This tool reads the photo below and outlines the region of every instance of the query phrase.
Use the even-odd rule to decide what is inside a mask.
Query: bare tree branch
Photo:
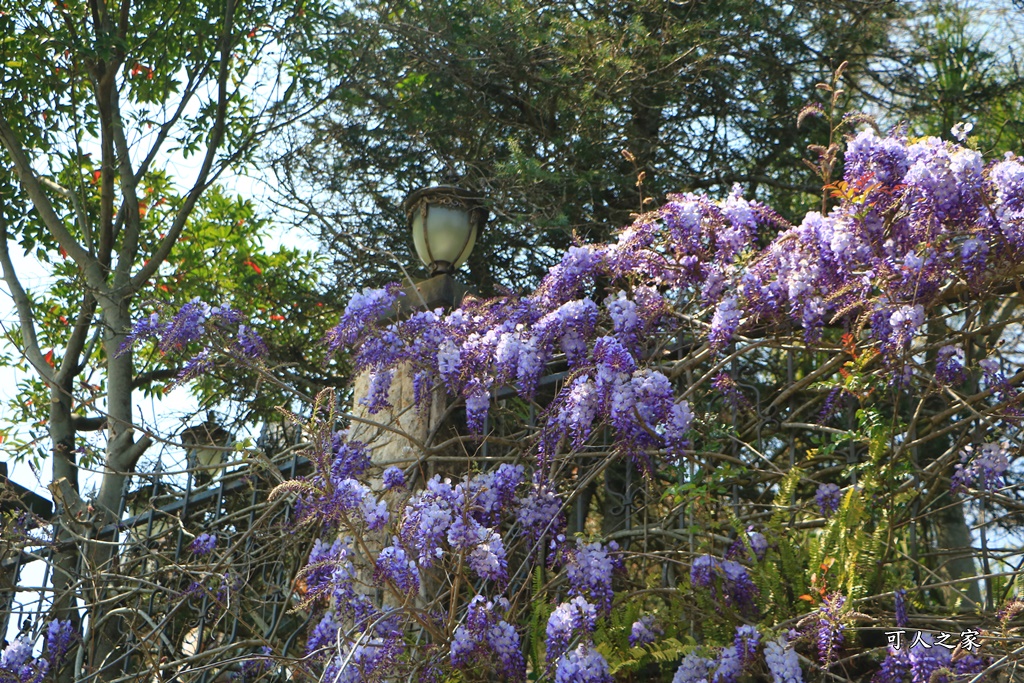
[[[72,417],[72,427],[77,431],[97,431],[105,428],[107,424],[107,420],[105,416],[95,416],[89,417],[74,415]]]
[[[20,181],[47,229],[57,242],[78,265],[85,274],[90,287],[97,289],[104,289],[104,279],[96,261],[75,239],[68,230],[62,219],[58,215],[31,167],[31,163],[28,157],[4,115],[0,115],[0,142],[9,153]]]
[[[54,378],[52,370],[44,358],[38,344],[33,314],[31,308],[31,303],[18,278],[10,257],[6,222],[0,213],[0,266],[2,266],[4,279],[8,286],[17,311],[21,327],[22,345],[26,357],[40,376],[51,386]]]
[[[194,184],[176,215],[173,223],[151,257],[130,281],[130,290],[136,291],[145,285],[169,255],[179,238],[192,211],[206,187],[215,160],[224,136],[228,103],[231,97],[228,86],[233,45],[233,29],[235,5],[234,0],[225,1],[223,32],[220,38],[220,60],[218,76],[218,95],[216,113],[203,163]]]
[[[41,177],[40,182],[50,189],[57,192],[66,198],[71,204],[74,210],[81,231],[84,237],[87,250],[91,244],[91,226],[88,219],[80,198],[71,190],[46,177]]]

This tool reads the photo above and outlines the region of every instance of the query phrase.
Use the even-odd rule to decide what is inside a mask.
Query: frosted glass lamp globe
[[[471,192],[451,186],[437,186],[419,190],[410,194],[403,204],[412,234],[414,246],[417,254],[432,276],[451,273],[460,267],[470,255],[489,212]]]

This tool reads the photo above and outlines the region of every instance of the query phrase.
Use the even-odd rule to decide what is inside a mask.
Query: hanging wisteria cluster
[[[623,230],[612,244],[571,246],[533,293],[467,301],[460,308],[396,315],[402,290],[397,284],[355,295],[326,341],[330,353],[351,353],[356,369],[368,376],[368,391],[359,400],[371,416],[389,419],[394,378],[408,374],[420,406],[442,388],[465,409],[465,425],[481,444],[491,434],[498,391],[540,408],[537,431],[521,442],[515,461],[425,476],[419,463],[379,471],[369,448],[340,430],[329,398],[318,402],[308,452],[316,473],[278,489],[296,493],[299,522],[316,524],[321,534],[303,571],[303,607],[313,615],[305,646],[305,666],[328,681],[539,678],[567,683],[611,681],[631,650],[673,660],[674,683],[736,683],[747,677],[779,683],[803,683],[806,670],[841,671],[856,637],[854,604],[865,596],[850,577],[865,561],[844,544],[844,529],[861,524],[882,494],[852,468],[829,481],[805,480],[756,451],[774,470],[763,490],[779,497],[788,513],[773,517],[770,497],[756,523],[735,523],[729,536],[693,540],[700,530],[684,524],[678,501],[693,493],[690,513],[715,495],[702,447],[739,442],[738,418],[757,412],[732,364],[737,352],[772,334],[845,354],[815,411],[818,431],[851,439],[859,419],[873,465],[914,437],[870,412],[850,408],[882,392],[957,392],[967,385],[999,421],[1019,418],[1018,379],[983,349],[943,335],[929,323],[942,307],[994,290],[1021,273],[1024,260],[1024,162],[1012,155],[987,166],[978,152],[962,144],[864,131],[848,140],[843,180],[830,186],[832,210],[808,213],[797,226],[735,189],[723,200],[681,193]],[[663,581],[677,599],[712,607],[717,625],[675,624],[619,585],[645,561],[591,527],[569,533],[566,513],[584,494],[581,472],[600,434],[605,465],[622,461],[649,486],[667,484],[662,500],[674,525],[652,530],[698,550],[666,554],[690,573],[688,582],[665,570]],[[877,644],[872,675],[880,683],[922,683],[980,671],[988,664],[981,656],[950,656],[926,641],[900,651]],[[1005,485],[1017,452],[977,433],[956,467],[947,457],[940,495],[995,494]],[[203,323],[239,323],[218,309],[194,301],[171,321],[144,320],[133,338],[154,338],[162,351],[191,343]],[[821,552],[784,549],[792,541],[777,535],[798,513],[811,518],[803,529],[820,529]],[[239,327],[236,353],[252,358],[264,353],[250,331]],[[829,456],[836,444],[810,440],[799,448]],[[907,596],[896,590],[896,625],[907,621]],[[890,475],[905,495],[913,476],[893,466]],[[553,390],[541,383],[554,367],[563,374]],[[849,419],[843,430],[830,425],[840,412]],[[735,451],[723,454],[732,467],[743,465]],[[738,487],[765,483],[733,480],[734,508]],[[197,554],[217,541],[196,538]],[[689,385],[700,376],[710,391]],[[783,602],[788,619],[772,615]],[[803,584],[785,585],[795,571]],[[910,583],[906,573],[885,580]],[[883,368],[868,381],[866,368]]]
[[[73,624],[68,620],[53,620],[47,626],[44,640],[45,648],[41,655],[35,655],[33,638],[25,635],[19,636],[0,653],[0,681],[16,683],[40,683],[61,669],[71,648],[76,644],[78,637]]]
[[[164,319],[159,312],[154,312],[136,323],[126,339],[124,347],[150,340],[154,342],[161,353],[180,352],[200,341],[204,341],[204,347],[184,363],[177,377],[178,383],[196,378],[213,369],[216,354],[226,352],[233,357],[254,360],[262,359],[269,351],[260,335],[249,325],[245,324],[240,313],[226,304],[212,305],[197,297],[181,307],[168,319]],[[224,345],[220,348],[212,348],[208,346],[215,337]]]
[[[842,199],[827,216],[812,211],[794,228],[765,206],[742,198],[737,189],[722,203],[694,194],[675,195],[659,210],[642,216],[612,244],[572,246],[534,294],[474,302],[452,312],[424,311],[399,322],[379,324],[401,294],[397,286],[365,292],[351,300],[328,342],[332,351],[356,342],[355,364],[372,375],[367,403],[373,412],[385,407],[394,369],[403,362],[414,367],[417,388],[442,382],[465,400],[469,428],[480,431],[488,414],[490,391],[506,385],[531,398],[544,369],[556,356],[563,357],[572,374],[551,406],[537,453],[542,459],[556,452],[563,437],[578,449],[600,423],[614,427],[618,445],[635,455],[651,448],[665,449],[670,456],[683,451],[693,415],[688,402],[675,397],[671,380],[652,366],[653,340],[672,334],[676,311],[698,300],[703,316],[703,343],[721,353],[740,334],[788,325],[799,329],[809,342],[818,338],[825,324],[864,328],[892,366],[899,365],[933,306],[1018,270],[1024,253],[1024,163],[1012,155],[986,168],[978,151],[930,137],[912,142],[899,134],[883,138],[868,129],[849,141],[845,179],[834,192]],[[963,381],[963,349],[944,345],[930,374],[946,385]],[[613,283],[599,304],[592,297],[596,281]],[[754,236],[776,233],[777,237],[760,247]],[[1017,393],[1008,388],[1003,400],[1014,401]]]

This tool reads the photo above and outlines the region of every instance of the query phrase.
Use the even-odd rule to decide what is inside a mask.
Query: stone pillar
[[[370,385],[370,373],[364,370],[354,381],[352,414],[396,429],[414,439],[370,424],[352,421],[348,438],[368,444],[372,468],[366,482],[378,495],[383,489],[382,472],[388,466],[396,466],[403,470],[419,463],[415,476],[407,476],[407,484],[412,488],[421,487],[424,480],[434,475],[437,467],[426,459],[426,454],[417,444],[429,445],[428,441],[436,431],[441,432],[434,441],[439,444],[454,433],[448,428],[440,427],[447,404],[447,398],[443,387],[434,388],[419,406],[414,402],[413,369],[406,363],[395,370],[388,398],[391,408],[371,414],[362,400],[368,393]],[[387,534],[379,532],[365,539],[365,548],[373,557],[356,559],[357,581],[367,587],[373,586],[373,567],[376,555],[391,541]],[[425,574],[421,576],[420,601],[421,606],[429,603],[442,589],[442,585]],[[400,514],[407,492],[384,493],[392,514]],[[378,607],[388,607],[392,597],[386,597],[379,588],[371,598]]]
[[[395,370],[389,394],[390,407],[372,415],[362,401],[368,394],[371,374],[366,370],[357,376],[354,384],[352,414],[385,425],[391,426],[415,440],[411,440],[397,433],[359,422],[353,422],[350,429],[350,439],[366,443],[371,450],[371,460],[376,469],[394,465],[404,469],[426,457],[416,443],[425,444],[441,422],[447,403],[444,390],[440,388],[431,391],[419,406],[415,404],[413,385],[413,370],[408,364],[404,364]],[[380,471],[374,471],[369,484],[375,489],[380,488]]]

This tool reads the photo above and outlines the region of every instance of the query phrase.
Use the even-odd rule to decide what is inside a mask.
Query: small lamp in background
[[[210,469],[222,464],[225,459],[226,448],[230,446],[234,435],[221,427],[214,417],[213,413],[208,413],[206,422],[183,430],[180,435],[181,440],[186,452],[188,468],[194,472],[194,479],[198,485],[202,486],[212,481],[214,474]]]
[[[454,186],[436,186],[413,191],[403,203],[416,252],[432,277],[444,274],[450,275],[466,261],[475,245],[480,231],[488,219],[489,211],[474,193]]]
[[[145,545],[154,542],[160,542],[173,527],[174,517],[160,509],[180,499],[180,492],[165,483],[150,481],[126,496],[126,506],[129,519],[133,521],[128,534],[133,542]]]

